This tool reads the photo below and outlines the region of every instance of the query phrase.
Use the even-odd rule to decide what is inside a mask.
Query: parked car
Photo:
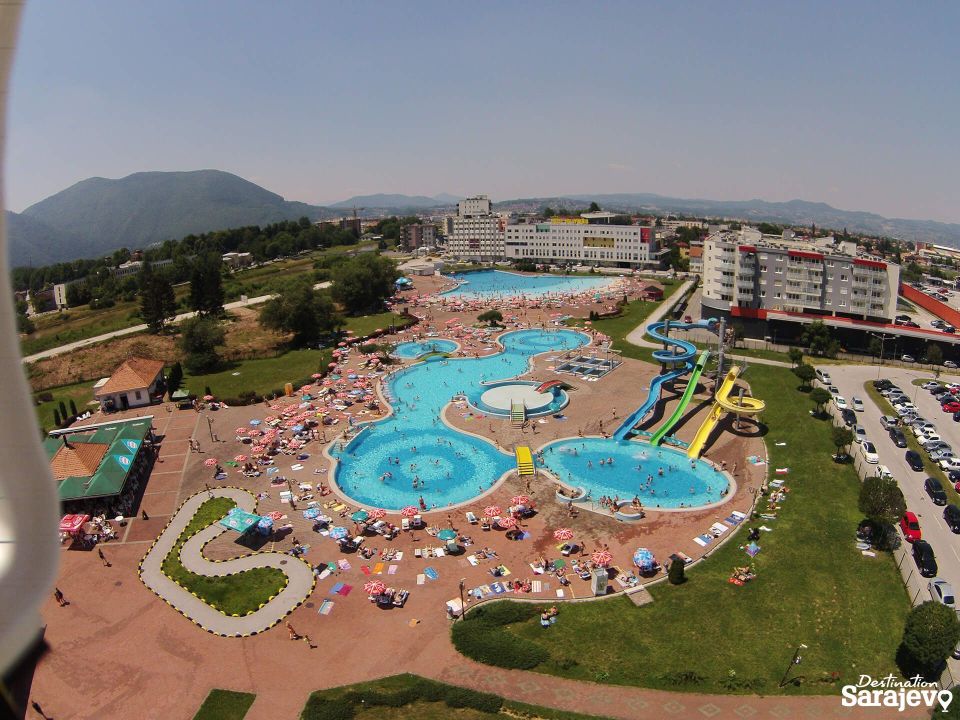
[[[889,380],[885,378],[881,379],[875,380],[872,383],[874,388],[879,391],[883,391],[891,387],[892,387],[893,383]]]
[[[905,402],[895,405],[895,410],[901,417],[910,413],[915,413],[919,410],[913,403],[909,402]]]
[[[908,315],[902,314],[896,316],[895,319],[896,320],[903,322],[909,321],[912,318]]]
[[[854,411],[860,412],[864,412],[864,405],[862,400],[856,396],[851,399],[851,404]]]
[[[909,510],[905,512],[900,521],[900,528],[906,541],[912,543],[922,539],[922,531],[917,518],[915,514]]]
[[[876,472],[876,476],[882,479],[892,479],[893,475],[888,467],[884,465],[878,465]]]
[[[945,472],[953,472],[960,471],[960,458],[954,456],[942,458],[937,462]]]
[[[880,391],[882,396],[888,397],[892,394],[897,393],[902,394],[902,390],[897,386],[887,381],[889,384],[885,388]]]
[[[934,396],[934,397],[938,397],[949,393],[949,389],[947,387],[938,384],[937,386],[929,389],[930,394]]]
[[[912,363],[916,362],[915,358],[909,354],[905,354],[901,356],[901,361],[905,363]]]
[[[934,433],[930,433],[928,434],[919,436],[918,439],[921,445],[925,449],[936,444],[937,442],[941,442],[942,438],[938,434]]]
[[[905,454],[905,460],[910,468],[915,471],[922,471],[924,468],[922,458],[916,451],[911,450],[907,450]]]
[[[903,324],[904,327],[917,328],[921,327],[920,326],[920,325],[914,321],[908,321]]]
[[[907,441],[905,436],[901,430],[895,427],[894,427],[889,430],[889,435],[894,444],[899,448],[903,448],[907,447]]]
[[[919,540],[913,543],[912,552],[915,562],[922,576],[927,577],[936,577],[938,570],[935,555],[932,548],[928,542],[923,540]]]
[[[929,477],[924,481],[924,488],[934,504],[942,506],[947,504],[947,497],[944,489],[939,480],[935,478]]]
[[[834,396],[839,396],[840,392],[838,387],[834,385],[828,385],[827,388],[830,393]]]
[[[953,504],[949,504],[944,508],[943,515],[944,521],[953,533],[960,534],[960,507]]]
[[[931,391],[942,386],[938,381],[931,380],[922,384],[921,387],[926,390]]]
[[[930,458],[942,468],[957,466],[958,460],[955,453],[949,448],[938,448],[930,453]]]
[[[956,422],[960,422],[960,412],[954,412],[952,416],[953,421]]]
[[[889,430],[897,427],[897,418],[892,416],[887,416],[885,415],[880,418],[881,425],[886,429]]]
[[[957,363],[951,360],[946,360],[943,364],[945,368],[952,369],[958,369],[958,367],[960,367]]]
[[[935,578],[928,583],[928,590],[933,600],[951,608],[955,607],[954,591],[952,587],[947,581],[940,578]]]
[[[839,410],[847,409],[848,405],[844,397],[840,395],[835,395],[833,399],[836,406]]]
[[[854,435],[857,442],[866,441],[867,435],[865,428],[859,424],[855,424],[853,428]]]
[[[827,385],[831,385],[832,381],[829,372],[823,370],[818,367],[815,372],[817,377],[823,384]]]
[[[957,329],[953,326],[948,324],[942,327],[941,330],[946,333],[951,334],[955,333]]]
[[[875,464],[879,463],[879,456],[873,443],[867,440],[863,440],[861,443],[861,450],[865,460],[869,464]]]
[[[928,421],[918,422],[914,421],[910,426],[915,436],[918,437],[925,434],[934,432],[936,429],[933,423]]]

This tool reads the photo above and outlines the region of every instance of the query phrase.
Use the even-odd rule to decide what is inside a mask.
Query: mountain
[[[13,265],[31,264],[38,265],[106,254],[120,247],[141,248],[160,241],[231,227],[265,224],[305,216],[315,219],[323,215],[323,208],[291,201],[230,173],[214,170],[186,172],[141,172],[119,179],[91,178],[84,180],[29,207],[19,214],[7,213],[10,260]]]
[[[460,198],[447,194],[441,194],[434,197],[422,196],[412,196],[400,194],[374,194],[370,195],[355,196],[346,200],[328,206],[333,209],[351,209],[355,207],[368,209],[418,209],[442,207],[455,204]]]

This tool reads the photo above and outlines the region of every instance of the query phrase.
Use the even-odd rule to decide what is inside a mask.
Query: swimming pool
[[[569,294],[603,290],[614,282],[616,278],[548,275],[524,275],[496,270],[486,270],[474,272],[451,274],[450,278],[462,283],[457,287],[442,294],[443,297],[456,297],[467,299],[511,298],[519,296],[538,297],[546,295]]]
[[[421,495],[428,508],[440,508],[466,501],[485,491],[515,464],[513,456],[500,451],[489,441],[462,433],[445,425],[440,418],[440,412],[456,393],[482,393],[483,383],[513,378],[527,371],[532,357],[548,351],[564,352],[587,344],[589,338],[581,333],[569,330],[520,330],[501,335],[502,353],[479,358],[431,358],[395,372],[386,379],[384,390],[395,412],[384,420],[368,425],[342,449],[337,444],[330,453],[339,460],[333,478],[342,492],[357,502],[393,510],[417,504]],[[472,416],[469,422],[477,424],[477,432],[486,431],[490,419]]]
[[[727,476],[702,460],[691,461],[685,454],[669,448],[603,438],[578,438],[557,441],[543,448],[546,469],[567,485],[583,487],[591,491],[591,498],[596,501],[603,496],[629,501],[636,495],[646,508],[669,508],[696,507],[720,501],[726,496],[729,486]],[[613,464],[606,462],[612,458]]]
[[[431,339],[433,340],[415,341],[411,341],[398,344],[394,349],[392,354],[401,359],[415,359],[423,355],[430,353],[448,353],[456,350],[458,346],[455,341],[443,339]]]

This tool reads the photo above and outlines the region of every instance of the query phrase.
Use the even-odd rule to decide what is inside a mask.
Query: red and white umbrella
[[[504,529],[508,529],[516,527],[517,523],[516,519],[512,517],[501,517],[497,522],[498,526]]]
[[[272,511],[267,513],[267,517],[271,518],[272,520],[277,521],[281,520],[284,516],[282,512],[278,511]]]
[[[268,423],[268,424],[276,421],[277,419],[276,417],[271,415],[272,416],[267,416],[264,421],[264,422]]]
[[[484,509],[484,515],[491,518],[498,516],[502,514],[502,509],[498,506],[491,505]]]
[[[213,467],[217,465],[218,463],[217,459],[213,458],[209,458],[204,461],[204,465],[208,467]]]
[[[264,445],[257,444],[251,447],[251,452],[255,455],[259,455],[265,453],[267,449]]]
[[[214,399],[214,396],[207,394],[209,395],[204,395],[203,398],[206,401],[210,401]]]
[[[529,496],[523,495],[519,495],[513,497],[511,501],[515,505],[527,505],[531,502]]]
[[[380,595],[386,590],[386,586],[382,581],[376,580],[367,582],[363,586],[363,591],[369,595]]]
[[[565,541],[572,539],[574,536],[574,532],[569,528],[562,528],[554,531],[553,535],[556,540]]]
[[[238,435],[243,435],[247,434],[248,430],[248,428],[244,427],[238,427],[234,432]]]
[[[606,566],[613,560],[611,553],[605,550],[601,550],[593,553],[591,557],[592,562],[599,566]]]
[[[318,373],[315,373],[311,375],[312,379],[320,379],[323,377],[322,374]]]
[[[377,508],[369,511],[369,518],[376,520],[383,519],[387,513],[384,509]]]
[[[417,507],[413,506],[405,506],[400,512],[401,515],[405,517],[413,517],[417,515],[420,511]]]
[[[242,462],[246,462],[248,459],[247,455],[241,454],[238,455],[234,457],[234,461],[239,463]]]
[[[86,522],[90,520],[90,515],[86,514],[66,514],[61,520],[59,526],[59,532],[74,533],[79,531]]]

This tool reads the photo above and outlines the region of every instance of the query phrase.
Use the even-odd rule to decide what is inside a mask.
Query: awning
[[[242,534],[254,526],[261,520],[261,516],[241,510],[239,507],[234,507],[228,512],[227,516],[220,520],[219,524],[224,527]]]

